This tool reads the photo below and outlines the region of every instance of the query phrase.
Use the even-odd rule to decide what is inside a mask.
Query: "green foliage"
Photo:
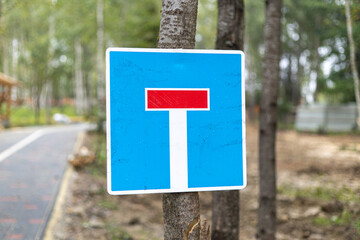
[[[311,99],[311,95],[317,101],[332,103],[354,102],[354,86],[350,69],[345,12],[345,8],[342,2],[337,0],[304,0],[300,1],[284,0],[282,26],[282,54],[281,63],[280,100],[284,106],[290,103],[294,106],[298,105],[302,99]],[[248,71],[247,82],[247,90],[254,95],[260,89],[262,78],[262,57],[264,53],[264,1],[245,1],[245,23],[246,67]],[[357,55],[360,59],[360,0],[352,1],[352,16]],[[358,60],[358,70],[360,68],[360,61]]]
[[[249,81],[253,89],[259,90],[259,86],[257,83],[261,82],[262,76],[262,63],[264,44],[264,33],[265,11],[265,6],[263,1],[244,0],[245,8],[245,42],[246,48],[246,67],[249,71]]]
[[[44,96],[44,83],[51,83],[53,91],[53,99],[71,98],[75,97],[74,72],[75,53],[74,49],[75,41],[80,41],[83,51],[83,59],[82,66],[86,96],[90,99],[96,99],[97,93],[96,54],[97,42],[97,1],[35,0],[29,1],[14,0],[0,2],[0,71],[4,71],[7,63],[7,70],[9,74],[21,80],[25,85],[20,91],[20,98],[34,98],[37,106],[40,96]],[[282,54],[280,93],[283,110],[289,110],[288,105],[296,106],[302,98],[314,95],[315,100],[326,102],[339,103],[354,101],[353,81],[350,69],[344,6],[340,0],[284,0],[283,15]],[[104,17],[105,47],[156,47],[160,22],[161,0],[104,0]],[[260,89],[262,78],[262,57],[264,53],[264,32],[265,6],[264,1],[245,0],[245,39],[247,80],[247,89],[254,97]],[[196,43],[196,48],[213,49],[215,44],[217,15],[217,0],[200,0],[199,4]],[[356,45],[358,70],[360,67],[360,0],[354,0],[352,4],[353,31]],[[96,107],[93,100],[87,116],[95,115]],[[54,37],[50,39],[51,18],[54,20]],[[325,62],[331,62],[329,72],[323,70]],[[316,86],[315,92],[308,90],[311,84]]]
[[[217,23],[217,2],[214,0],[202,0],[204,1],[199,1],[198,8],[197,30],[196,35],[196,49],[214,49],[215,47]]]
[[[82,67],[85,93],[91,105],[89,111],[86,115],[91,116],[95,111],[95,101],[97,94],[96,55],[97,51],[97,0],[84,1],[80,0],[69,1],[63,0],[37,0],[29,1],[14,0],[10,1],[0,1],[0,71],[7,73],[23,82],[23,86],[19,91],[19,98],[32,98],[35,104],[30,107],[35,107],[39,123],[43,121],[38,108],[42,106],[40,102],[40,97],[44,98],[45,84],[52,86],[52,99],[57,100],[65,98],[74,98],[76,89],[74,84],[75,42],[79,41],[83,50]],[[104,55],[106,47],[156,47],[160,21],[161,1],[147,0],[120,1],[116,0],[104,0]]]
[[[120,46],[125,47],[151,47],[153,48],[157,47],[157,39],[159,31],[160,25],[160,12],[161,8],[160,1],[144,0],[135,0],[131,1],[124,1],[122,5],[123,8],[120,15],[124,16],[118,20],[121,24],[123,30],[116,30],[116,25],[114,30],[119,36],[120,42]],[[110,19],[109,22],[110,24],[114,25],[114,19]],[[115,14],[110,16],[116,16]]]

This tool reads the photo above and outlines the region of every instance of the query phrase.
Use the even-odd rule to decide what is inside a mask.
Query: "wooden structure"
[[[0,73],[0,124],[1,124],[5,127],[9,127],[10,123],[9,121],[11,110],[11,95],[12,87],[19,86],[19,82],[12,78],[2,73]]]

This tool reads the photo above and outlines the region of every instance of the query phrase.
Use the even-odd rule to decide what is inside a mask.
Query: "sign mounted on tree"
[[[240,51],[167,49],[143,49],[109,48],[106,55],[107,111],[107,130],[108,158],[107,162],[108,192],[115,195],[128,194],[159,193],[242,189],[246,186],[245,122],[244,67],[244,54]]]

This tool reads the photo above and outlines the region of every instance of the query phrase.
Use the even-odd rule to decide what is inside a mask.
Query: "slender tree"
[[[350,4],[350,0],[345,0],[346,15],[347,29],[348,36],[350,49],[350,61],[352,72],[352,73],[354,80],[354,88],[356,101],[358,114],[357,124],[359,128],[360,126],[360,103],[359,82],[359,77],[357,68],[356,63],[355,48],[353,36],[352,25],[351,21]]]
[[[54,47],[55,37],[55,25],[54,10],[54,6],[55,2],[51,1],[50,11],[49,22],[49,44],[48,51],[49,57],[48,55],[47,72],[47,77],[44,90],[45,98],[46,121],[47,125],[51,123],[51,116],[52,112],[51,112],[53,96],[53,84],[54,80],[52,74],[51,74],[53,70],[52,61],[54,57],[55,45]]]
[[[218,20],[216,44],[216,49],[233,50],[243,50],[244,38],[244,4],[243,0],[218,0]],[[221,191],[212,193],[212,225],[211,236],[212,240],[220,240],[224,239],[229,240],[238,240],[239,236],[239,191]],[[238,62],[233,64],[239,64]]]
[[[97,3],[97,82],[97,86],[98,108],[98,129],[101,133],[103,130],[103,124],[105,112],[105,106],[104,77],[104,69],[103,71],[104,65],[104,31],[103,8],[103,0],[98,0]]]
[[[75,94],[75,101],[76,113],[82,115],[80,114],[84,114],[85,106],[84,86],[83,79],[83,72],[82,67],[83,59],[82,61],[83,52],[81,43],[79,39],[76,39],[75,42],[75,87],[76,85]]]
[[[277,103],[279,80],[279,65],[281,50],[281,15],[282,0],[265,0],[266,8],[266,14],[264,34],[265,40],[265,51],[263,69],[263,79],[261,92],[260,109],[259,149],[259,182],[260,186],[258,218],[257,234],[257,238],[263,240],[271,240],[275,239],[276,227],[276,157],[275,150],[277,122]]]
[[[198,0],[162,0],[162,6],[158,48],[176,48],[193,49],[195,45],[195,38]],[[165,240],[199,239],[200,233],[200,211],[199,196],[197,192],[190,193],[177,193],[163,194],[164,237]]]

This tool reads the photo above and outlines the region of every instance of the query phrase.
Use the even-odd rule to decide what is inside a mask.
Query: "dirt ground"
[[[360,135],[351,134],[345,135],[321,135],[287,130],[278,132],[277,139],[278,197],[277,206],[278,225],[277,239],[282,240],[308,239],[345,240],[360,239]],[[139,240],[163,239],[161,194],[118,196],[109,196],[106,192],[106,181],[103,177],[95,176],[85,169],[75,173],[68,194],[64,211],[65,216],[54,233],[55,239],[130,239]],[[255,239],[257,213],[258,177],[258,133],[256,125],[247,125],[247,166],[248,186],[241,191],[240,236],[242,240]],[[203,191],[200,195],[201,205],[201,214],[203,219],[211,220],[211,193]]]

